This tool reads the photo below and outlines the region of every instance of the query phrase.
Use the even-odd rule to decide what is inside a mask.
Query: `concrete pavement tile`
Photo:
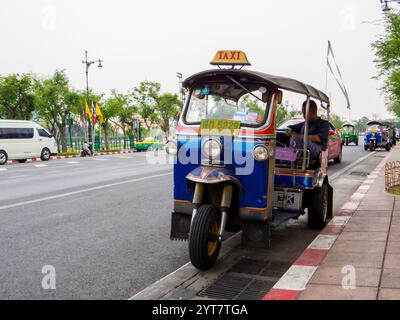
[[[353,216],[350,222],[351,223],[361,223],[359,224],[369,223],[373,224],[374,223],[386,224],[389,225],[391,221],[391,217],[390,216],[386,217],[371,217]]]
[[[400,289],[393,289],[385,288],[381,288],[380,291],[379,295],[378,300],[400,300]]]
[[[353,222],[355,223],[350,223],[346,226],[345,231],[357,231],[382,232],[386,232],[386,234],[389,230],[389,224],[374,223],[362,222]]]
[[[383,272],[381,284],[382,289],[383,288],[391,288],[400,289],[400,269],[397,269],[385,268]]]
[[[346,230],[340,235],[339,240],[363,241],[386,241],[387,237],[387,233],[385,232],[358,232],[346,231]]]
[[[354,241],[344,240],[338,239],[334,244],[330,251],[331,253],[342,252],[356,252],[368,254],[384,253],[385,249],[386,241]]]
[[[381,268],[383,260],[383,253],[371,254],[360,253],[338,252],[334,253],[330,252],[322,263],[322,266],[336,266],[343,267],[348,265],[356,267],[375,268]]]
[[[388,253],[387,253],[385,257],[385,263],[384,268],[395,269],[399,269],[400,271],[400,254]]]
[[[353,290],[347,290],[341,287],[343,286],[328,285],[324,285],[310,284],[304,292],[300,295],[299,300],[376,300],[377,292],[377,288],[365,287],[358,287]]]
[[[400,241],[400,225],[391,225],[389,237],[389,241]]]
[[[357,210],[373,211],[377,210],[381,210],[385,211],[386,210],[393,210],[393,203],[391,204],[373,205],[366,205],[362,204],[359,206],[358,206]]]
[[[387,249],[387,253],[396,254],[400,254],[400,241],[389,241],[388,244]]]
[[[383,206],[393,208],[393,203],[394,203],[393,199],[383,200],[372,200],[368,198],[368,195],[360,204],[360,206],[365,206],[378,208]]]
[[[385,211],[378,210],[380,211],[365,211],[357,210],[354,214],[353,218],[354,217],[390,217],[392,212],[392,211],[389,210]]]
[[[321,267],[317,269],[317,270],[310,282],[310,283],[315,284],[325,284],[336,285],[341,286],[345,276],[348,274],[348,271],[343,269],[342,267]],[[355,268],[355,280],[356,286],[369,287],[378,287],[380,278],[381,270],[376,268]]]

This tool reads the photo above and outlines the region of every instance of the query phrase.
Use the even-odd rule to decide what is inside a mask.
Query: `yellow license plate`
[[[202,119],[200,127],[200,135],[207,136],[237,136],[239,133],[241,121],[233,120],[220,120],[206,119]]]

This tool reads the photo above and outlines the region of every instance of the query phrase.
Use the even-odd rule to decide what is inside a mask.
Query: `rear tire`
[[[201,270],[207,270],[213,267],[217,260],[221,245],[222,244],[218,241],[219,219],[219,211],[215,206],[209,205],[203,205],[198,210],[196,215],[193,220],[189,236],[189,252],[191,263],[197,268]]]
[[[6,152],[2,150],[0,150],[0,165],[4,165],[6,164],[8,160],[8,156]]]
[[[327,217],[328,211],[328,188],[326,184],[323,184],[321,188],[314,189],[310,195],[313,199],[309,202],[308,213],[308,224],[311,229],[317,229],[319,230],[324,228],[326,224]]]
[[[341,148],[339,156],[336,158],[334,160],[335,163],[341,163],[342,161],[342,148]]]
[[[26,163],[27,159],[20,159],[16,161],[20,162],[18,163]]]
[[[391,146],[389,143],[385,145],[387,146],[385,148],[387,149],[385,150],[389,152],[391,150]]]
[[[45,148],[44,148],[41,153],[41,157],[40,157],[42,161],[48,161],[50,158],[51,154],[49,149]]]

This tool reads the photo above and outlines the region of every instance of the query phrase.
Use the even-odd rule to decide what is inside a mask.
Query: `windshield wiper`
[[[230,76],[225,76],[234,83],[239,86],[249,94],[257,99],[263,103],[265,103],[264,101],[251,92],[249,90],[236,80]]]

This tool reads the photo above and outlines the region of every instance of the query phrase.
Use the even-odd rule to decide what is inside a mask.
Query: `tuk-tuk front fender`
[[[196,183],[210,184],[233,183],[238,189],[240,194],[243,195],[244,193],[243,187],[239,180],[235,176],[233,170],[226,168],[214,167],[200,166],[195,169],[186,176],[186,178],[188,181]]]

